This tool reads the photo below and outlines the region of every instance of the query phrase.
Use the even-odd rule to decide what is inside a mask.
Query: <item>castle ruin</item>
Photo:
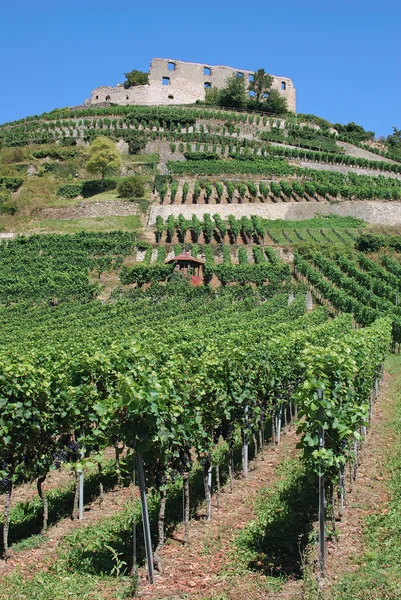
[[[204,100],[206,90],[212,87],[221,88],[225,87],[227,78],[235,73],[239,78],[243,76],[248,88],[255,71],[231,68],[227,66],[214,66],[206,64],[186,62],[169,59],[156,58],[151,61],[148,84],[131,87],[127,89],[121,84],[114,87],[102,86],[94,89],[87,104],[92,105],[107,102],[123,105],[147,105],[192,104],[199,100]],[[285,77],[273,76],[272,89],[278,90],[286,99],[290,111],[296,112],[296,91],[291,79]]]

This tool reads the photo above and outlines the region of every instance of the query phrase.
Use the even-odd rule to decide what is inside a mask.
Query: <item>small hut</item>
[[[178,255],[171,258],[165,260],[165,263],[168,264],[175,263],[174,271],[180,272],[184,277],[190,277],[191,281],[194,285],[198,285],[203,282],[204,276],[204,267],[205,261],[202,259],[194,258],[185,250],[184,252]]]

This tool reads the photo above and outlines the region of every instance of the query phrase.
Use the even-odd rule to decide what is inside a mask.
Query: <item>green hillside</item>
[[[312,115],[273,115],[200,107],[82,107],[58,110],[0,126],[0,495],[4,575],[0,599],[129,598],[186,598],[231,600],[265,597],[335,599],[343,598],[394,598],[399,585],[395,483],[387,492],[393,457],[379,450],[385,442],[384,413],[390,438],[398,432],[390,413],[399,411],[396,370],[401,340],[401,228],[387,216],[401,201],[401,159],[392,140],[379,142],[357,124],[335,125]],[[341,544],[348,528],[357,533],[357,558]],[[382,518],[388,523],[394,552],[380,536]],[[373,537],[384,546],[385,565],[371,546]],[[382,586],[372,596],[367,565]],[[369,496],[373,478],[378,491]],[[354,513],[363,504],[363,516]]]

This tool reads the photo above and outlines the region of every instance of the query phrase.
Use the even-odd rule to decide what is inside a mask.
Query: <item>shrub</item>
[[[0,177],[0,187],[2,187],[6,188],[11,191],[16,191],[20,187],[21,187],[23,183],[23,179],[21,178],[16,177],[12,177],[2,176],[4,177]]]
[[[145,193],[145,189],[144,184],[141,178],[137,176],[130,176],[124,178],[119,184],[117,189],[120,197],[127,198],[138,198],[143,197]]]
[[[220,159],[220,156],[216,153],[214,152],[205,151],[201,152],[185,152],[184,155],[186,159],[186,160],[190,161],[209,160],[216,160]]]
[[[115,188],[117,187],[117,181],[111,178],[107,178],[102,180],[90,180],[79,182],[72,184],[62,184],[57,190],[56,194],[61,197],[68,198],[74,198],[80,195],[87,198]]]
[[[101,193],[107,191],[117,188],[117,180],[110,178],[106,178],[102,180],[86,180],[81,183],[81,193],[84,198],[87,198]]]
[[[62,185],[58,188],[56,193],[58,197],[71,198],[69,199],[74,198],[80,195],[82,190],[82,183],[78,183],[76,184],[66,184]]]

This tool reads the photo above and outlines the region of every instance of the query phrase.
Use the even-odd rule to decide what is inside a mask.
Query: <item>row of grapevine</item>
[[[182,345],[182,333],[163,327],[154,337],[142,335],[143,342],[116,341],[110,346],[107,339],[97,344],[93,338],[78,346],[37,348],[17,357],[12,350],[2,351],[3,379],[3,425],[7,430],[1,450],[2,477],[6,495],[10,497],[14,483],[25,478],[45,476],[59,450],[86,455],[98,448],[111,444],[116,437],[145,458],[147,469],[159,472],[158,481],[168,480],[176,473],[184,475],[190,470],[189,451],[194,446],[203,465],[206,483],[213,449],[217,438],[222,435],[230,448],[234,428],[239,428],[244,441],[284,404],[295,400],[298,381],[304,389],[304,362],[313,347],[325,345],[334,336],[344,337],[342,344],[350,348],[364,345],[365,358],[376,371],[388,344],[388,324],[378,322],[371,329],[350,333],[351,320],[347,317],[327,323],[324,309],[302,318],[299,302],[277,311],[277,301],[273,299],[260,316],[258,307],[252,328],[247,310],[240,320],[236,314],[230,329],[227,317],[223,329],[216,331],[212,322],[199,340],[199,324],[195,320],[192,336],[187,339],[185,353],[176,352]],[[356,366],[351,352],[347,372],[353,371],[352,384],[345,378],[344,385],[351,390],[345,397],[351,403],[343,408],[342,418],[347,427],[343,439],[350,440],[366,420],[365,412],[354,410],[367,402],[366,395],[372,384],[372,373]],[[304,430],[305,445],[310,448],[316,422],[311,418]],[[160,487],[160,494],[165,498],[165,484]],[[279,334],[277,327],[280,319],[284,321]],[[82,465],[82,459],[76,457],[75,462]],[[342,377],[342,372],[336,370],[336,377]],[[327,400],[331,388],[327,385]],[[164,542],[164,531],[159,542]],[[300,395],[300,407],[304,400]]]
[[[271,221],[264,219],[258,215],[244,216],[238,219],[234,215],[230,215],[226,221],[218,214],[211,215],[206,212],[201,221],[195,213],[190,219],[186,219],[181,213],[177,218],[170,214],[165,221],[159,214],[155,221],[155,234],[156,242],[160,242],[164,234],[166,234],[166,242],[170,244],[176,234],[180,243],[185,243],[189,233],[193,243],[197,243],[202,233],[206,244],[214,240],[219,243],[223,243],[227,236],[231,244],[237,243],[240,235],[244,242],[262,243],[270,238],[275,244],[281,244],[305,242],[348,244],[354,240],[354,234],[344,227],[340,233],[338,229],[326,227],[292,227],[274,226]]]
[[[393,344],[401,344],[401,314],[398,305],[398,296],[399,284],[395,289],[358,268],[351,261],[342,256],[337,257],[337,262],[325,256],[321,251],[303,251],[304,256],[296,252],[294,265],[296,274],[300,274],[305,277],[319,295],[330,302],[336,309],[340,311],[353,313],[357,322],[365,326],[371,323],[376,319],[387,314],[392,320]]]

